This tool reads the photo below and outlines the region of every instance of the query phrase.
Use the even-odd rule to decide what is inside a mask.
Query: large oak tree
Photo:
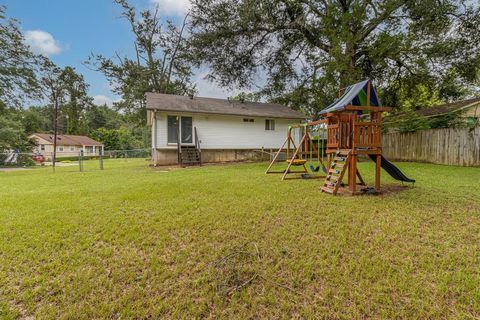
[[[255,81],[261,83],[261,92],[269,98],[279,100],[304,109],[314,115],[333,99],[339,88],[365,78],[372,78],[381,86],[384,103],[399,108],[406,105],[416,109],[415,95],[428,93],[428,100],[446,100],[461,98],[478,83],[480,19],[478,6],[474,6],[471,1],[458,0],[218,0],[194,0],[191,13],[192,21],[192,43],[198,63],[205,63],[211,68],[210,79],[226,87],[238,86],[249,88]]]

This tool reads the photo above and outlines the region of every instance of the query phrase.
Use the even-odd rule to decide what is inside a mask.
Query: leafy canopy
[[[117,108],[122,110],[126,113],[132,115],[134,120],[143,124],[146,118],[145,105],[145,92],[151,92],[177,94],[184,95],[195,89],[190,80],[192,73],[187,41],[184,33],[187,22],[188,15],[179,28],[172,22],[167,21],[166,25],[162,24],[158,7],[154,10],[143,10],[139,12],[125,0],[114,0],[122,9],[122,17],[128,21],[135,39],[134,45],[136,54],[136,58],[123,57],[116,53],[114,58],[109,58],[99,54],[90,56],[85,64],[104,74],[109,81],[115,93],[122,97],[122,101],[115,104]]]
[[[38,56],[32,53],[29,48],[24,42],[24,38],[17,20],[10,18],[6,16],[6,8],[0,5],[0,110],[9,107],[19,107],[27,98],[38,98],[40,93],[36,76],[36,71],[38,63]]]
[[[264,84],[261,93],[271,99],[290,103],[314,115],[332,101],[339,88],[366,78],[374,79],[381,88],[381,95],[386,105],[401,108],[407,96],[398,96],[399,89],[413,96],[419,92],[418,84],[425,86],[432,95],[432,99],[450,100],[464,96],[478,85],[478,73],[480,62],[480,22],[478,5],[466,0],[425,0],[421,1],[405,0],[336,0],[332,1],[314,0],[194,0],[191,15],[192,44],[197,61],[208,64],[211,69],[210,79],[226,87],[238,86],[247,88],[260,79]]]

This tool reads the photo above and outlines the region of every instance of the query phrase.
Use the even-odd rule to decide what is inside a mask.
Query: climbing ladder
[[[325,192],[332,194],[336,194],[342,182],[343,177],[348,168],[349,163],[351,155],[351,150],[347,149],[348,150],[339,150],[335,155],[332,162],[331,161],[330,167],[323,186],[321,189],[324,193]]]

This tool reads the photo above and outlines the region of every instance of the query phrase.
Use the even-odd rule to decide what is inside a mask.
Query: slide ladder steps
[[[327,175],[325,179],[323,187],[321,188],[322,192],[333,194],[337,193],[341,183],[344,175],[348,167],[349,159],[350,161],[351,150],[341,150],[336,153],[331,164]]]

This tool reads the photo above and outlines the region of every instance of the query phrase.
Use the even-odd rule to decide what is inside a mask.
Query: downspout
[[[154,164],[155,165],[157,165],[157,126],[157,122],[156,111],[154,111],[153,114],[153,130],[152,149],[152,153]]]

